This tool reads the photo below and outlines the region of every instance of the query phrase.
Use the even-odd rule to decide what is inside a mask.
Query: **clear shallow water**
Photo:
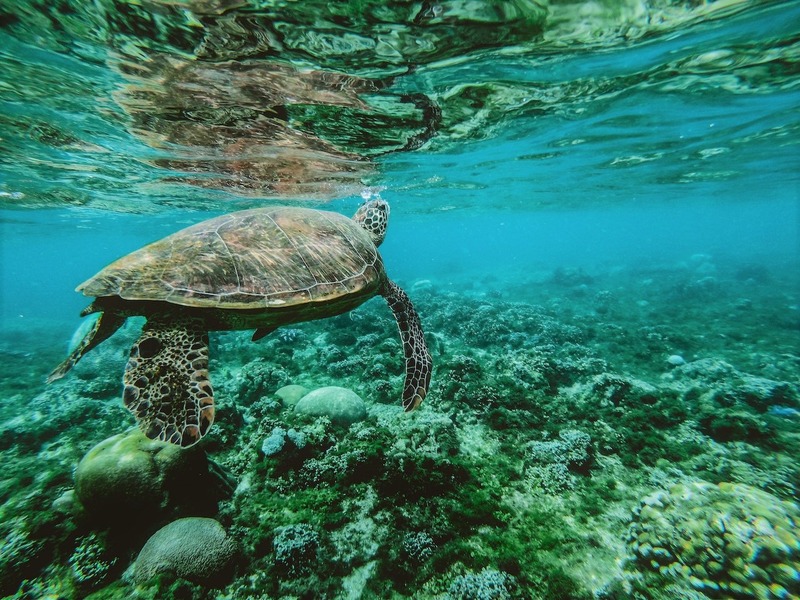
[[[244,3],[232,2],[0,2],[0,338],[4,455],[0,592],[16,597],[130,597],[134,588],[122,574],[154,530],[178,516],[213,516],[238,537],[243,550],[236,576],[218,591],[196,580],[186,588],[145,585],[140,597],[212,597],[651,598],[779,598],[797,595],[798,551],[770,545],[797,525],[797,411],[800,401],[800,188],[798,43],[800,6],[792,2],[711,2]],[[53,507],[74,486],[73,469],[91,446],[134,425],[119,398],[119,381],[135,330],[124,331],[92,353],[63,381],[45,388],[44,377],[61,360],[87,300],[71,290],[112,260],[191,223],[236,209],[287,202],[351,214],[369,194],[379,194],[393,205],[389,233],[382,250],[389,274],[407,289],[423,317],[436,365],[430,397],[410,421],[396,413],[402,359],[386,309],[375,299],[348,317],[299,325],[252,345],[247,334],[212,334],[212,374],[220,410],[206,451],[240,486],[215,509],[177,502],[130,531],[93,513]],[[358,392],[371,408],[367,423],[347,430],[318,426],[269,402],[285,383],[346,386]],[[691,486],[698,505],[665,511],[665,520],[726,557],[721,573],[679,551],[667,528],[645,542],[629,540],[648,520],[636,507],[654,494],[680,494]],[[764,561],[726,550],[703,524],[720,516]],[[276,427],[301,431],[310,445],[267,457],[258,450]],[[306,550],[286,561],[278,548],[288,526],[310,527]],[[736,588],[738,559],[765,571]],[[652,567],[644,543],[666,550],[662,571]],[[761,515],[775,531],[754,537]]]
[[[480,208],[405,215],[395,215],[389,236],[381,250],[393,278],[410,283],[427,278],[453,290],[494,278],[485,291],[501,291],[547,277],[555,269],[568,268],[599,272],[623,268],[677,268],[699,253],[731,265],[763,264],[797,284],[793,272],[798,256],[798,204],[794,199],[733,202],[695,199],[690,209],[674,204],[605,206],[597,208],[527,211],[517,208],[495,211]],[[71,212],[45,210],[28,213],[8,213],[3,232],[2,275],[4,324],[25,318],[51,319],[73,331],[75,315],[87,304],[84,296],[72,292],[75,286],[105,266],[111,260],[139,248],[146,241],[153,241],[210,214],[181,212],[142,216],[107,215],[90,210],[79,218]],[[355,200],[337,203],[343,211],[351,211],[358,204]],[[59,301],[53,303],[53,293],[58,293]]]

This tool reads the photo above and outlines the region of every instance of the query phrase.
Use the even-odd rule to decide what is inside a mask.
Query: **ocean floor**
[[[0,474],[0,596],[15,598],[176,598],[197,599],[326,598],[553,599],[800,598],[800,348],[800,295],[795,274],[760,264],[718,264],[709,256],[693,256],[682,263],[648,268],[560,269],[546,273],[441,283],[434,280],[403,281],[423,320],[435,363],[431,392],[419,410],[407,415],[401,411],[402,351],[392,315],[380,297],[341,317],[283,328],[257,343],[248,331],[211,334],[211,375],[218,407],[214,427],[203,443],[186,451],[144,440],[121,401],[121,378],[128,351],[141,323],[135,321],[91,353],[64,379],[45,387],[44,377],[65,356],[66,344],[47,323],[6,326],[0,340],[0,450],[3,468]],[[364,400],[322,401],[323,409],[294,410],[304,392],[328,386],[346,387]]]

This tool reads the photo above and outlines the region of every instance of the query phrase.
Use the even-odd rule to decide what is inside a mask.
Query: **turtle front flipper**
[[[208,370],[209,355],[207,330],[203,320],[156,315],[148,319],[137,342],[133,345],[125,371],[123,399],[126,407],[135,415],[140,427],[148,437],[186,447],[194,445],[206,434],[214,420],[214,401]]]
[[[407,412],[416,409],[426,396],[430,382],[432,369],[432,360],[426,344],[420,320],[407,294],[393,282],[387,279],[380,291],[381,295],[385,298],[395,317],[400,331],[406,363],[406,375],[403,392],[403,407]]]
[[[77,346],[63,362],[48,376],[47,383],[50,383],[64,376],[82,357],[82,356],[108,338],[119,329],[125,320],[125,317],[113,312],[102,312],[92,327]],[[91,305],[81,313],[82,315],[89,314],[94,305]]]

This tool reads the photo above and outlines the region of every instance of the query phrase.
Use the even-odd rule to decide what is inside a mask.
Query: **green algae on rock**
[[[214,485],[205,453],[200,450],[183,452],[179,447],[149,439],[137,429],[104,440],[91,449],[82,459],[75,470],[75,491],[88,519],[99,526],[132,526],[154,523],[179,507],[190,506],[203,512],[215,510]]]

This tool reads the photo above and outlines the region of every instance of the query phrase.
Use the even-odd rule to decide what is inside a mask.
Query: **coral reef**
[[[557,440],[537,441],[531,442],[527,447],[527,457],[531,464],[526,468],[526,478],[532,487],[539,487],[548,493],[555,494],[571,489],[575,486],[575,479],[570,470],[578,471],[587,469],[590,461],[591,439],[587,433],[577,430],[561,430]]]
[[[269,437],[266,438],[262,444],[261,449],[262,453],[266,456],[273,456],[282,450],[286,441],[287,433],[282,427],[275,427],[272,431]]]
[[[680,580],[709,598],[740,598],[775,599],[797,597],[800,593],[800,507],[792,502],[780,500],[772,495],[744,484],[694,481],[673,486],[667,491],[656,492],[644,498],[635,511],[628,537],[633,564],[645,573],[644,585],[654,586],[659,577],[668,580]]]
[[[289,575],[298,575],[310,569],[317,557],[319,542],[319,536],[309,524],[299,523],[276,528],[274,532],[273,545],[276,565]]]
[[[42,566],[40,558],[44,544],[41,540],[32,539],[26,528],[25,523],[19,522],[12,524],[6,523],[3,527],[4,538],[0,547],[0,593],[11,594],[16,590],[20,575],[25,575],[35,571]]]
[[[799,392],[793,322],[782,295],[759,288],[748,295],[759,310],[737,312],[736,324],[726,321],[733,307],[721,290],[735,291],[743,283],[716,264],[712,294],[695,282],[710,275],[678,270],[664,274],[569,272],[539,275],[535,285],[521,279],[489,294],[492,282],[470,281],[456,294],[429,283],[416,288],[413,300],[424,320],[436,367],[429,396],[418,410],[404,414],[398,398],[403,376],[396,326],[378,299],[355,313],[281,329],[253,345],[247,332],[219,332],[210,337],[218,413],[214,430],[197,448],[181,452],[144,439],[138,431],[118,433],[131,422],[109,382],[121,374],[131,332],[125,329],[76,367],[76,376],[47,389],[24,386],[19,378],[0,379],[4,472],[0,478],[0,592],[13,598],[226,598],[467,598],[558,599],[787,598],[797,595],[796,499],[800,494],[797,429]],[[188,571],[157,572],[136,556],[156,529],[183,517],[214,517],[213,530],[237,541],[237,569],[212,582]],[[301,408],[308,392],[333,385],[357,396],[357,419],[335,419],[329,400],[310,415]],[[43,378],[62,353],[44,347],[41,362],[8,354],[8,367]],[[756,349],[745,338],[757,334],[766,341]],[[774,314],[776,326],[765,325],[763,314]],[[137,561],[135,580],[124,574]],[[720,335],[706,335],[712,320]]]

